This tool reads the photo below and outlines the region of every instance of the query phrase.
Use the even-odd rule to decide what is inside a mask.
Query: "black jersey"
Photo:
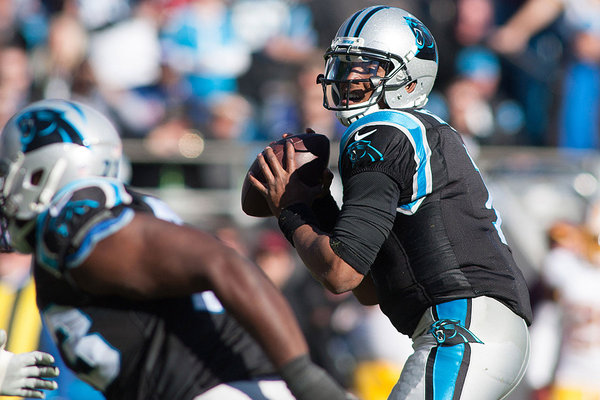
[[[35,238],[35,275],[38,305],[67,365],[81,378],[103,392],[107,399],[147,400],[154,399],[189,399],[221,383],[274,374],[274,369],[259,346],[239,324],[227,314],[212,292],[204,292],[185,297],[150,301],[134,301],[123,298],[93,296],[80,290],[69,277],[68,271],[79,266],[91,252],[97,242],[119,230],[130,222],[135,212],[150,212],[161,218],[178,222],[175,215],[158,199],[137,194],[131,191],[116,180],[102,178],[77,181],[58,193],[49,209],[37,219]]]
[[[455,299],[485,296],[496,298],[530,323],[531,312],[526,282],[513,257],[500,227],[501,221],[479,171],[467,151],[459,134],[447,124],[428,112],[415,110],[383,110],[364,116],[348,127],[340,144],[339,169],[343,184],[343,205],[333,231],[331,242],[332,249],[361,274],[371,273],[378,293],[381,308],[400,332],[411,335],[424,311],[430,306]]]

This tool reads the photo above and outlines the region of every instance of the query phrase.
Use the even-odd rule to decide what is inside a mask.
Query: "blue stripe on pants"
[[[452,400],[455,395],[460,396],[460,391],[463,385],[458,382],[464,381],[464,376],[465,371],[460,370],[465,358],[465,354],[469,358],[470,349],[468,344],[460,344],[452,346],[439,346],[432,351],[433,363],[431,368],[432,384],[430,395],[426,396],[430,400]],[[445,303],[435,306],[434,311],[437,319],[444,319],[459,320],[461,324],[466,327],[469,320],[470,304],[470,300],[466,299],[461,299]],[[455,389],[458,389],[458,393],[455,393]]]

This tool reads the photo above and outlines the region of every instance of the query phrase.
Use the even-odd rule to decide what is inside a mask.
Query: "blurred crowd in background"
[[[110,117],[125,139],[138,139],[148,152],[159,157],[180,156],[182,139],[196,138],[240,144],[267,143],[286,132],[299,133],[309,127],[336,142],[344,130],[331,111],[322,108],[322,89],[315,81],[324,68],[323,55],[340,24],[356,10],[376,4],[394,5],[410,11],[428,26],[436,39],[439,52],[439,75],[427,107],[453,125],[463,136],[475,160],[483,146],[499,146],[586,150],[594,152],[600,149],[600,0],[421,0],[391,1],[337,0],[0,0],[0,127],[23,105],[42,98],[68,98],[90,104]],[[411,349],[408,340],[394,331],[377,308],[359,306],[351,295],[332,296],[309,276],[281,234],[272,225],[255,226],[249,235],[231,221],[215,218],[214,233],[257,262],[288,297],[305,331],[315,360],[365,400],[385,399]],[[600,399],[600,364],[600,269],[595,247],[600,229],[587,211],[583,219],[558,223],[548,230],[550,252],[532,283],[532,297],[544,323],[535,327],[531,372],[513,399],[549,399],[547,388],[555,382],[572,389],[560,399]],[[27,256],[1,255],[0,260],[0,328],[9,329],[9,350],[20,352],[32,347],[50,348],[33,302]],[[102,398],[64,370],[62,388],[48,398],[85,400]],[[148,165],[132,169],[131,182],[136,187],[158,184]],[[557,248],[569,254],[573,270],[551,268]],[[190,187],[202,188],[204,178],[197,171],[184,179]],[[571,279],[578,272],[588,291]],[[24,332],[34,326],[34,335],[15,332]],[[597,397],[575,397],[584,392]]]
[[[341,22],[354,11],[378,2],[367,0],[1,0],[0,5],[0,63],[1,123],[26,102],[44,97],[66,97],[90,103],[111,116],[125,137],[146,138],[156,141],[153,150],[168,154],[171,148],[163,144],[192,129],[208,139],[247,141],[278,139],[283,131],[302,131],[308,126],[335,139],[343,132],[330,111],[322,110],[321,90],[315,76],[323,70],[323,53]],[[439,75],[429,107],[448,119],[459,131],[480,144],[597,148],[599,102],[600,12],[596,1],[536,0],[407,0],[387,2],[411,11],[429,27],[437,40],[440,57]]]

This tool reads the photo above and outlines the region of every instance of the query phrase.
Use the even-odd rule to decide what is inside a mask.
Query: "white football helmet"
[[[401,109],[405,108],[422,107],[426,102],[435,80],[438,67],[438,55],[436,43],[429,30],[415,17],[404,10],[388,6],[373,6],[356,12],[342,24],[325,55],[326,64],[324,75],[319,75],[317,80],[323,87],[325,108],[336,111],[337,117],[346,127],[360,117],[383,108]],[[384,76],[376,73],[378,68],[373,68],[371,76],[360,79],[348,79],[348,76],[355,66],[367,63],[384,68]],[[367,82],[373,91],[367,100],[361,101],[362,92],[350,89],[350,85]],[[406,90],[408,85],[414,82],[416,86],[410,91]]]
[[[18,251],[27,253],[31,251],[26,239],[35,222],[35,217],[46,209],[55,193],[69,183],[83,177],[117,177],[122,153],[122,144],[119,134],[106,117],[89,106],[77,102],[55,99],[50,99],[32,103],[15,114],[4,127],[0,137],[0,210],[2,217],[3,237],[8,226],[11,246]]]

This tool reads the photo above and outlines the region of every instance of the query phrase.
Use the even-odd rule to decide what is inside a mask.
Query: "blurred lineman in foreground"
[[[33,253],[38,306],[67,366],[110,399],[196,399],[305,399],[340,400],[348,398],[343,389],[309,359],[306,343],[288,303],[260,269],[209,233],[184,225],[159,199],[133,192],[118,179],[121,145],[119,135],[104,116],[88,106],[62,100],[43,100],[21,109],[6,125],[0,138],[0,175],[3,184],[0,199],[5,245],[23,253]]]

